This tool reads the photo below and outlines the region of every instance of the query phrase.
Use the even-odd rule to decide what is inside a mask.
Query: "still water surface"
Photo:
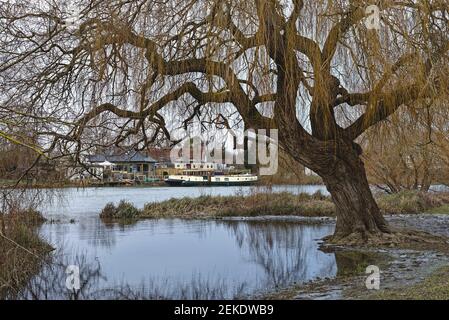
[[[98,218],[98,214],[107,202],[117,202],[123,199],[131,200],[138,208],[148,201],[162,201],[172,197],[197,196],[206,194],[225,195],[252,191],[249,188],[215,187],[211,188],[128,188],[64,189],[64,199],[42,208],[46,216],[59,222],[43,224],[39,232],[54,246],[63,250],[65,264],[82,264],[81,273],[96,283],[84,289],[85,297],[111,297],[111,292],[102,289],[115,288],[126,298],[141,291],[141,296],[148,298],[191,298],[195,299],[244,297],[268,291],[297,282],[302,282],[321,277],[334,277],[337,272],[335,254],[319,251],[317,240],[333,232],[333,224],[305,224],[300,221],[241,221],[160,219],[140,221],[132,225],[106,224]],[[282,191],[314,193],[318,190],[325,192],[322,186],[279,186],[273,188],[275,192]],[[64,298],[64,286],[59,285],[59,290],[49,293],[51,297]],[[89,277],[90,267],[100,265],[101,271]],[[64,275],[57,281],[64,282]],[[50,271],[45,269],[41,277]],[[124,286],[129,289],[125,294]]]
[[[243,187],[156,187],[152,188],[134,187],[112,188],[89,188],[81,189],[73,188],[61,189],[60,192],[63,197],[51,205],[46,205],[41,208],[46,216],[60,218],[65,216],[72,218],[85,218],[88,216],[93,216],[97,217],[99,213],[108,202],[112,202],[117,203],[121,200],[128,200],[136,206],[142,209],[145,203],[163,201],[171,198],[194,197],[209,195],[223,195],[248,194],[254,192],[262,192],[267,190],[263,187],[241,186]],[[303,193],[301,192],[312,194],[319,191],[327,196],[328,192],[324,186],[320,185],[282,185],[278,186],[273,186],[270,191],[275,192],[290,192],[296,194]]]

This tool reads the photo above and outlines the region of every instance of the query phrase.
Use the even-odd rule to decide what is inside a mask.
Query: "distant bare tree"
[[[437,106],[425,106],[416,109],[413,113],[407,113],[402,110],[398,112],[387,122],[367,132],[363,139],[362,144],[366,150],[364,157],[367,161],[367,170],[369,178],[382,189],[393,193],[405,190],[415,190],[428,191],[433,183],[447,183],[449,170],[448,153],[449,137],[448,133],[449,127],[449,115]],[[402,125],[397,125],[399,121]]]

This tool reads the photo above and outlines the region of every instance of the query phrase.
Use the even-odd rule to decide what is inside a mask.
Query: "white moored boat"
[[[198,185],[221,186],[231,186],[250,185],[254,184],[258,182],[258,176],[251,174],[203,174],[205,175],[197,174],[193,171],[183,172],[187,174],[177,175],[171,175],[164,181],[168,184],[172,186],[194,186]]]

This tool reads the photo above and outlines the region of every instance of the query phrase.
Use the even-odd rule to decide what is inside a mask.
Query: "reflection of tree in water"
[[[79,221],[75,224],[67,223],[48,223],[41,226],[38,233],[50,242],[57,245],[59,247],[65,247],[64,244],[72,238],[73,241],[81,240],[85,240],[90,246],[95,247],[112,248],[116,243],[115,223],[107,224],[96,218],[94,219],[87,219]]]
[[[99,241],[103,235],[111,236],[107,232],[113,233],[118,232],[131,232],[142,226],[148,234],[150,236],[160,233],[174,234],[181,230],[184,232],[190,232],[198,235],[199,239],[205,239],[214,231],[214,225],[210,221],[202,220],[165,219],[145,220],[131,220],[118,222],[113,220],[105,219],[97,219],[95,222],[95,227],[104,229],[98,232],[95,229],[95,232],[98,236]],[[115,244],[115,237],[114,238],[114,243],[111,245]],[[115,236],[115,234],[111,235]]]
[[[132,286],[126,283],[109,283],[107,278],[102,274],[100,263],[84,254],[67,255],[61,251],[42,261],[41,270],[19,290],[11,293],[5,297],[6,299],[23,300],[83,300],[106,299],[131,300],[140,299],[189,299],[198,300],[232,298],[242,297],[246,291],[244,285],[236,287],[229,286],[227,279],[218,277],[205,277],[201,274],[197,273],[192,274],[190,281],[182,281],[168,277],[155,277],[144,282],[139,286]],[[66,271],[69,265],[79,266],[80,274],[80,291],[70,290],[66,287],[67,276]]]
[[[90,260],[83,254],[67,255],[60,251],[42,260],[41,270],[29,281],[24,286],[21,291],[13,296],[7,297],[7,299],[46,300],[52,299],[69,300],[81,300],[88,299],[99,298],[104,294],[98,295],[101,281],[106,280],[102,274],[100,264],[94,260]],[[66,270],[69,265],[74,265],[79,267],[80,283],[80,291],[70,290],[66,287],[66,281],[67,277]]]
[[[335,275],[336,271],[335,257],[331,254],[326,254],[318,250],[318,245],[316,241],[326,235],[332,233],[332,226],[322,225],[307,225],[293,222],[271,221],[269,223],[261,221],[233,222],[227,221],[222,223],[232,232],[239,246],[243,250],[247,250],[252,261],[262,267],[265,272],[266,276],[262,283],[264,287],[270,287],[283,286],[298,281],[309,280],[318,276],[323,277]]]
[[[169,219],[147,220],[142,221],[136,220],[115,221],[106,219],[94,219],[91,221],[85,221],[84,223],[80,223],[79,232],[81,239],[87,239],[89,244],[93,246],[100,246],[110,248],[116,244],[116,239],[117,233],[127,233],[135,230],[143,225],[149,237],[160,232],[171,234],[174,234],[177,229],[177,225],[180,224],[184,225],[191,223],[194,232],[204,233],[204,229],[208,226],[204,222],[198,223],[194,223],[176,219]]]
[[[93,219],[93,221],[87,221],[88,225],[87,228],[85,223],[80,223],[79,231],[80,237],[87,239],[89,244],[95,247],[111,248],[111,247],[115,246],[116,242],[116,234],[114,230],[109,225],[105,224],[99,219]]]
[[[318,277],[335,276],[338,264],[338,276],[360,267],[360,254],[353,255],[346,252],[326,253],[319,250],[317,240],[333,232],[333,225],[312,225],[295,222],[271,221],[223,221],[213,222],[174,220],[142,221],[129,225],[110,224],[97,220],[86,221],[84,226],[64,225],[70,228],[76,228],[77,237],[89,239],[89,245],[110,247],[115,245],[116,238],[120,232],[131,232],[143,227],[149,236],[154,233],[190,232],[203,238],[213,237],[217,226],[225,229],[240,249],[242,257],[262,271],[255,270],[260,276],[255,280],[231,283],[226,275],[197,273],[192,274],[192,278],[188,279],[174,275],[148,277],[142,284],[112,283],[102,276],[99,263],[92,258],[72,253],[66,256],[59,254],[55,258],[56,264],[45,265],[42,272],[29,283],[21,298],[42,299],[56,297],[62,299],[72,299],[76,297],[65,288],[65,267],[70,264],[79,264],[84,286],[76,298],[83,299],[95,299],[102,298],[125,299],[215,299],[243,297],[260,290],[284,286]],[[364,255],[363,263],[373,261]]]
[[[336,251],[335,254],[336,262],[338,270],[337,272],[337,276],[340,277],[355,275],[360,275],[365,274],[366,267],[370,265],[374,265],[381,266],[388,258],[387,256],[380,253],[373,252],[353,251],[352,250],[348,251]]]

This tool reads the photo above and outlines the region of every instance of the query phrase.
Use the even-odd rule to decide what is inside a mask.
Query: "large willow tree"
[[[19,128],[32,128],[38,138],[40,155],[61,154],[79,155],[93,147],[132,143],[142,147],[170,134],[169,126],[176,122],[188,127],[194,117],[215,125],[235,125],[241,122],[248,129],[279,129],[279,144],[284,151],[322,177],[336,205],[338,220],[333,240],[337,242],[391,239],[393,233],[380,213],[369,187],[361,157],[362,150],[356,141],[367,129],[386,119],[402,106],[412,107],[421,101],[444,101],[447,94],[448,74],[448,5],[446,0],[377,1],[382,17],[379,30],[372,30],[365,25],[366,9],[371,1],[328,0],[74,0],[75,7],[61,1],[11,0],[0,4],[0,128],[3,138],[19,142],[27,135]],[[78,7],[79,15],[72,13]]]

